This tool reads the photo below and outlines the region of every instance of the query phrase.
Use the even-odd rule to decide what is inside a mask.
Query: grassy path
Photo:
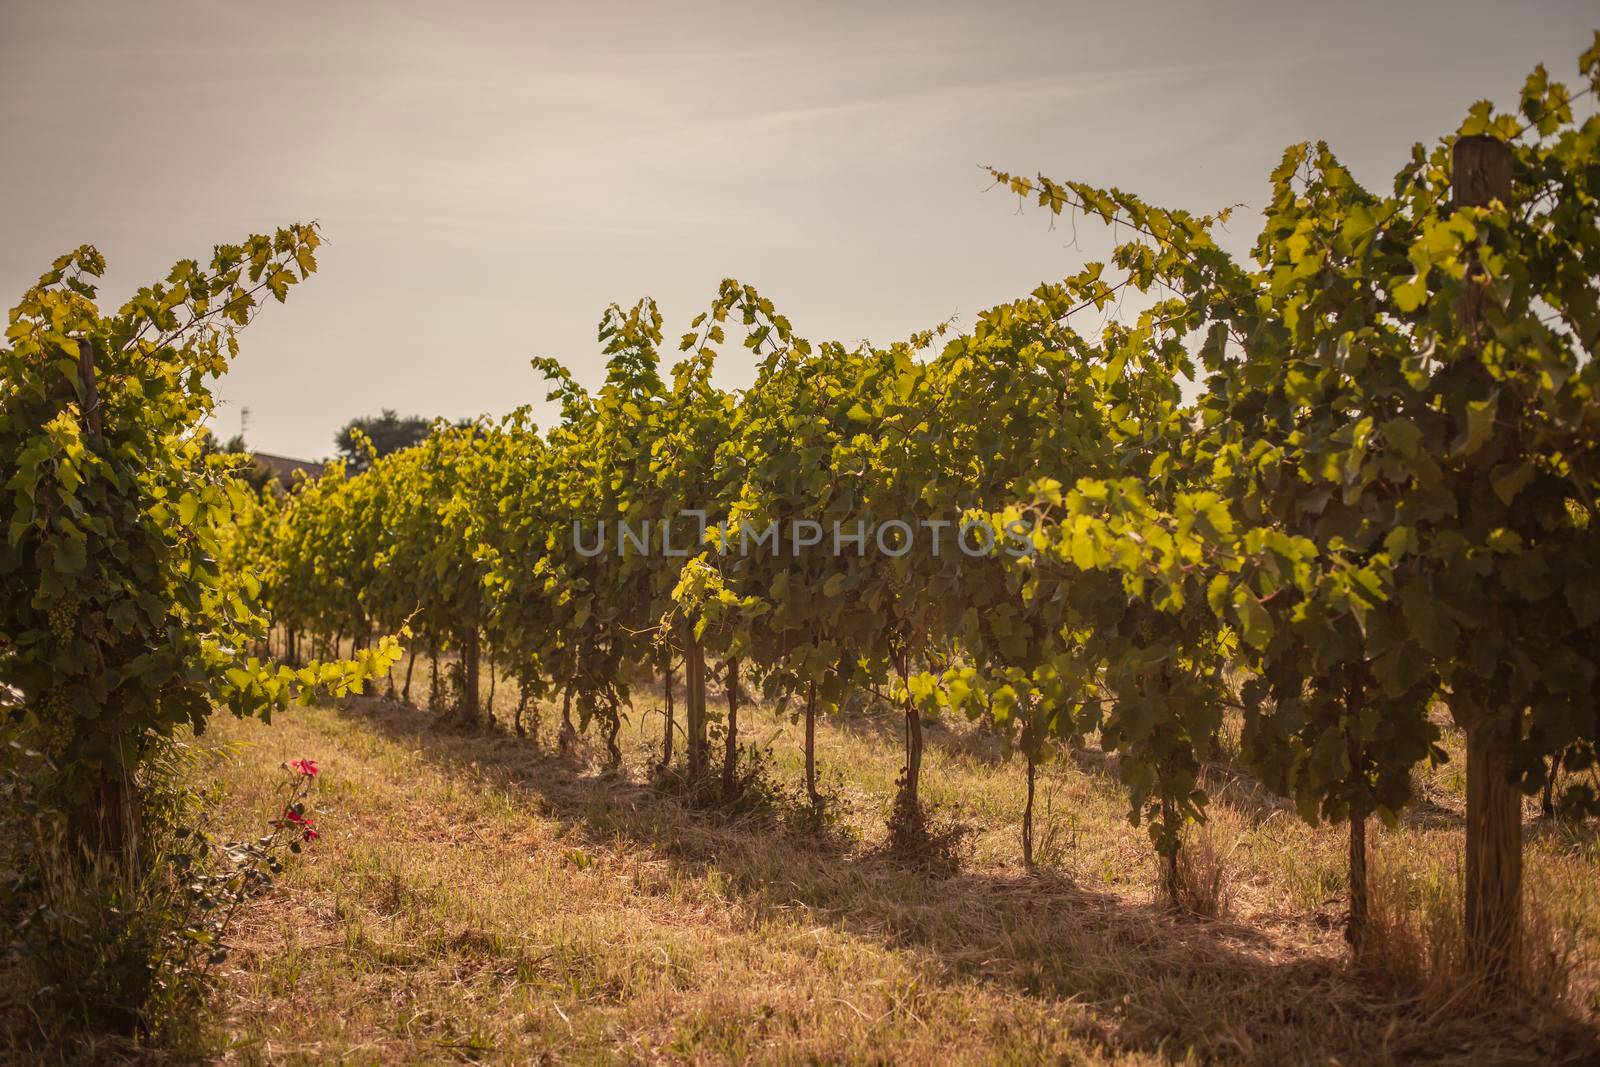
[[[1482,1019],[1436,998],[1355,979],[1346,972],[1319,865],[1338,871],[1340,838],[1275,814],[1245,792],[1219,805],[1213,850],[1227,853],[1237,923],[1173,918],[1154,905],[1143,833],[1124,824],[1118,788],[1091,767],[1056,771],[1049,784],[1057,833],[1059,870],[1031,876],[1017,862],[1018,771],[966,735],[938,733],[927,773],[932,798],[956,804],[976,825],[966,873],[946,880],[904,871],[873,851],[898,762],[892,739],[827,724],[819,748],[854,812],[846,833],[825,843],[755,818],[731,821],[697,815],[633,779],[542,756],[516,738],[440,735],[419,711],[368,701],[299,711],[272,724],[219,723],[230,757],[218,762],[226,799],[218,815],[236,833],[263,822],[280,761],[305,755],[323,766],[315,812],[323,837],[243,919],[215,1022],[238,1062],[874,1062],[1259,1063],[1542,1062],[1582,1055],[1584,1033],[1518,1018]],[[793,729],[772,715],[758,712],[750,735],[772,745],[778,778],[794,781]],[[627,733],[629,766],[643,767],[660,720],[651,716]],[[1592,841],[1573,863],[1578,877],[1596,870]]]

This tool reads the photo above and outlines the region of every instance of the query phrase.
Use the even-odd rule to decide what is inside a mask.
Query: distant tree
[[[336,448],[352,472],[363,470],[369,462],[366,450],[357,446],[355,431],[360,431],[370,439],[376,456],[381,457],[421,443],[428,435],[431,423],[420,416],[401,417],[392,409],[383,409],[379,416],[357,417],[346,424],[336,436]]]

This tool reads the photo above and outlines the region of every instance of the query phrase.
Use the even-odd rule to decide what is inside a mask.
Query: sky
[[[1570,83],[1600,17],[1591,1],[1051,3],[786,3],[296,2],[0,0],[0,289],[9,304],[63,251],[92,242],[108,259],[101,304],[111,309],[178,260],[292,221],[318,220],[325,236],[318,274],[255,319],[219,395],[215,429],[265,452],[320,459],[345,421],[383,409],[455,419],[532,404],[542,422],[555,414],[528,359],[555,355],[591,387],[603,377],[594,330],[607,304],[655,296],[675,339],[730,276],[755,286],[809,339],[889,342],[953,317],[957,324],[1108,254],[1109,233],[1058,226],[989,183],[980,165],[1128,188],[1161,205],[1204,211],[1241,203],[1226,240],[1247,251],[1273,168],[1287,144],[1325,139],[1364,183],[1385,189],[1412,145],[1452,131],[1474,99],[1511,103],[1536,62]],[[751,381],[750,360],[731,336],[717,376],[730,389]]]

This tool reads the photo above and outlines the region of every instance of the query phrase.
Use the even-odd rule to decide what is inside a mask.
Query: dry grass
[[[1178,859],[1180,905],[1187,914],[1214,920],[1225,920],[1232,916],[1238,873],[1235,863],[1235,855],[1243,840],[1236,829],[1227,828],[1229,820],[1223,814],[1195,828],[1188,834]]]
[[[899,764],[896,732],[859,716],[819,726],[819,757],[847,814],[842,831],[818,840],[758,812],[728,819],[694,812],[643,782],[661,719],[647,711],[625,729],[623,774],[537,754],[526,740],[436,733],[426,713],[367,701],[294,713],[268,726],[227,723],[219,731],[251,745],[248,756],[218,766],[230,793],[224,818],[255,826],[279,761],[303,754],[323,761],[318,818],[325,837],[249,915],[214,1021],[228,1058],[246,1062],[529,1062],[927,1062],[1212,1063],[1578,1063],[1596,1050],[1599,849],[1592,832],[1535,830],[1528,863],[1552,946],[1568,945],[1559,1014],[1511,1004],[1476,1012],[1449,1010],[1428,984],[1429,967],[1379,982],[1347,967],[1342,937],[1343,837],[1306,826],[1242,782],[1214,789],[1213,825],[1193,839],[1195,886],[1214,886],[1215,920],[1171,915],[1156,902],[1154,861],[1143,831],[1125,823],[1123,795],[1092,753],[1040,773],[1041,853],[1054,863],[1030,875],[1020,859],[1021,766],[1003,762],[991,737],[931,726],[923,792],[971,826],[963,873],[940,878],[894,863],[880,848]],[[1457,861],[1460,797],[1440,785],[1422,816],[1396,831],[1377,833],[1385,916],[1416,939],[1413,960],[1428,952],[1426,879]],[[748,711],[749,737],[771,748],[777,777],[799,778],[799,729],[768,711]]]

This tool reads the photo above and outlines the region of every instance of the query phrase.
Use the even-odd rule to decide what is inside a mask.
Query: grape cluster
[[[51,606],[48,615],[49,624],[52,635],[59,641],[65,641],[75,635],[78,626],[80,605],[76,598],[64,597]]]

